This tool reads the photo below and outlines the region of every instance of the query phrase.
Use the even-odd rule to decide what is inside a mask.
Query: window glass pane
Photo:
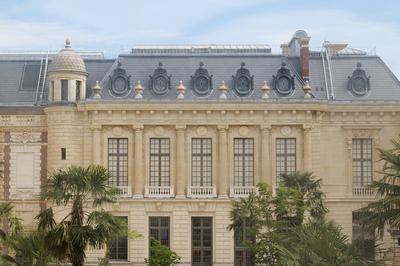
[[[212,184],[212,138],[193,138],[192,141],[192,186],[211,186]]]
[[[110,259],[113,260],[120,260],[127,261],[128,259],[128,240],[127,236],[123,236],[125,237],[121,237],[115,238],[111,240],[110,249]],[[117,217],[118,219],[122,219],[126,224],[128,221],[127,217],[124,217],[120,216],[122,217]]]
[[[212,217],[192,217],[192,266],[212,266],[212,247],[213,243],[212,238],[213,237],[212,230]]]
[[[353,187],[360,187],[369,185],[371,183],[373,170],[372,169],[373,164],[372,161],[372,139],[352,139],[352,161],[353,183]]]
[[[168,246],[170,245],[170,217],[166,216],[157,217],[153,216],[155,217],[149,217],[149,233],[150,237],[160,241],[161,244]]]
[[[68,80],[61,80],[61,100],[66,101],[68,100]]]
[[[169,138],[151,138],[150,141],[150,186],[170,186],[170,142]]]
[[[128,138],[108,138],[108,160],[109,180],[109,184],[113,186],[128,186]]]
[[[80,99],[81,89],[81,81],[76,81],[76,100],[79,100]]]
[[[366,259],[370,260],[374,260],[375,256],[375,238],[374,231],[367,228],[360,222],[361,218],[360,213],[356,212],[352,212],[352,239],[353,243],[357,243],[358,245],[361,249],[362,256]]]
[[[277,138],[276,141],[276,177],[277,183],[279,183],[279,179],[282,174],[291,174],[295,172],[296,172],[296,139],[294,138]]]
[[[254,138],[235,138],[234,141],[234,186],[253,186],[254,184]]]
[[[251,243],[251,242],[255,243],[255,238],[251,231],[251,225],[245,221],[244,223],[243,230],[236,232],[235,230],[234,234],[235,262],[235,266],[250,266],[255,265],[254,263],[254,259],[253,255],[249,249],[247,244]]]

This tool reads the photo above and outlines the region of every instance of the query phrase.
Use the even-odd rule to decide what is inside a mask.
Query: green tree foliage
[[[151,238],[150,253],[150,257],[147,259],[145,259],[145,263],[150,266],[173,266],[178,265],[181,259],[177,254],[168,247],[164,245],[161,244],[158,240],[152,239]]]
[[[126,227],[116,220],[118,219],[100,207],[106,203],[112,203],[117,192],[116,189],[108,186],[108,174],[106,168],[99,166],[80,167],[72,166],[67,168],[58,170],[51,175],[46,186],[41,195],[41,199],[58,207],[57,211],[61,211],[65,215],[57,220],[52,206],[43,211],[37,216],[39,232],[43,233],[51,255],[60,260],[68,259],[73,266],[83,266],[86,255],[85,250],[88,247],[97,248],[101,248],[108,244],[111,238],[126,230]]]
[[[228,227],[236,233],[243,231],[244,222],[252,224],[251,232],[255,241],[245,243],[253,254],[256,263],[267,265],[360,265],[367,262],[361,259],[360,252],[353,245],[348,243],[348,238],[342,233],[340,228],[331,222],[326,222],[325,217],[327,210],[323,203],[324,195],[321,190],[321,180],[317,179],[310,173],[298,173],[281,176],[280,186],[273,197],[269,186],[265,184],[258,184],[258,194],[253,193],[247,198],[240,199],[232,203],[231,218],[232,224]]]
[[[370,187],[376,190],[377,196],[377,200],[367,205],[367,207],[360,209],[360,212],[363,218],[362,220],[364,224],[372,230],[376,230],[381,237],[383,236],[385,225],[396,229],[400,229],[400,138],[397,140],[392,140],[393,148],[388,150],[378,149],[380,160],[384,163],[381,171],[377,171],[384,176],[378,181],[373,181]]]

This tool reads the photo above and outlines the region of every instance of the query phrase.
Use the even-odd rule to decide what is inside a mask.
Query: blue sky
[[[103,1],[81,0],[0,0],[0,50],[57,50],[61,48],[66,37],[70,37],[74,48],[78,50],[90,50],[103,51],[109,56],[115,56],[123,50],[128,50],[135,44],[178,44],[265,43],[271,45],[274,53],[280,52],[279,45],[288,41],[297,29],[305,29],[311,37],[311,48],[318,49],[325,39],[332,42],[346,42],[351,47],[364,50],[368,52],[376,51],[396,74],[400,78],[400,18],[399,13],[400,1],[392,0],[371,1],[367,0],[296,1],[292,0],[175,0],[130,0]]]

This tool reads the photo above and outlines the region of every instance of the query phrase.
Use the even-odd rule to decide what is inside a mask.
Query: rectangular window
[[[81,81],[77,80],[76,83],[76,100],[80,100],[81,96],[80,98],[81,90]]]
[[[212,221],[212,217],[192,217],[192,266],[211,266],[213,262],[213,256],[212,252],[213,246]]]
[[[128,239],[127,235],[122,237],[118,237],[111,240],[110,249],[110,259],[112,260],[127,261],[128,259]],[[123,222],[127,223],[128,221],[127,217],[125,216],[121,216],[116,218],[121,219],[122,219]]]
[[[169,138],[151,138],[150,141],[150,186],[170,186],[170,142]]]
[[[247,222],[249,221],[244,221],[243,227],[241,231],[236,231],[234,232],[235,258],[235,266],[250,266],[255,265],[254,262],[254,257],[252,253],[248,248],[248,244],[255,243],[255,235],[251,232],[252,228],[251,223]]]
[[[61,80],[61,100],[64,101],[68,101],[68,80]]]
[[[374,231],[367,228],[361,223],[361,213],[359,212],[353,212],[352,215],[352,239],[353,243],[357,243],[358,245],[361,249],[361,253],[364,258],[369,260],[373,260],[375,257],[375,236]]]
[[[128,138],[108,138],[108,161],[109,181],[110,186],[128,186]]]
[[[153,238],[157,240],[162,244],[169,247],[170,245],[170,217],[166,216],[157,216],[159,217],[153,216],[155,217],[149,217],[149,234],[150,238]]]
[[[235,138],[234,141],[234,186],[254,186],[254,138]]]
[[[212,186],[212,138],[193,138],[192,141],[192,186]]]
[[[353,183],[353,187],[360,187],[369,185],[371,183],[373,170],[372,168],[373,164],[372,155],[372,139],[352,139],[352,153]]]
[[[66,160],[66,148],[61,148],[61,160]]]
[[[276,170],[277,184],[279,181],[279,179],[282,174],[290,174],[295,173],[296,169],[296,139],[294,138],[277,138],[276,141]]]

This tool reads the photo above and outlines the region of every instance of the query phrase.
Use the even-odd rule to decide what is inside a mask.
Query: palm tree
[[[117,222],[114,216],[100,208],[102,204],[114,202],[114,198],[117,193],[117,189],[108,186],[108,172],[104,167],[98,166],[80,167],[74,165],[64,169],[60,169],[54,172],[50,177],[46,186],[41,195],[41,199],[54,204],[68,213],[57,222],[54,211],[52,207],[46,209],[37,216],[39,231],[44,232],[44,239],[48,244],[50,253],[57,259],[68,259],[73,266],[82,266],[86,256],[85,249],[89,246],[93,248],[102,248],[119,230],[123,230],[121,224]]]
[[[13,246],[15,239],[22,231],[22,226],[19,219],[12,213],[13,207],[10,202],[2,202],[0,205],[0,223],[4,226],[1,228],[0,226],[0,243],[2,246],[2,259],[7,261],[12,258],[8,254],[8,249]]]
[[[388,150],[378,149],[380,160],[384,162],[382,170],[377,172],[384,176],[378,181],[373,181],[370,187],[377,190],[376,191],[378,199],[367,206],[367,207],[360,209],[360,211],[363,217],[363,223],[371,229],[376,230],[381,237],[383,236],[385,226],[388,225],[394,229],[400,229],[400,139],[398,140],[392,140],[393,148]]]
[[[304,224],[290,229],[284,237],[284,242],[278,244],[277,248],[279,251],[281,265],[325,265],[329,266],[350,265],[366,265],[370,262],[364,259],[363,260],[361,251],[357,246],[350,243],[347,236],[342,232],[341,228],[336,225],[332,222],[327,222],[320,220],[318,221]]]

